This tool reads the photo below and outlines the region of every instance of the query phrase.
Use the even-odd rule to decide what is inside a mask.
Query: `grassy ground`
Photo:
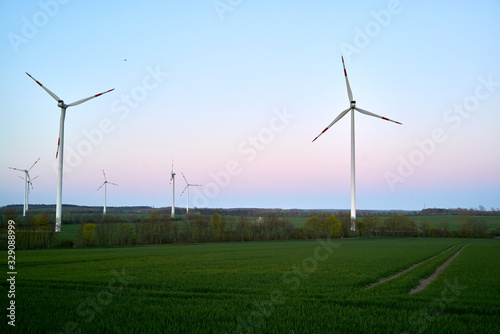
[[[423,291],[411,296],[407,293],[466,243],[463,239],[390,238],[386,239],[359,239],[355,240],[259,242],[54,250],[17,252],[16,313],[16,329],[19,333],[38,332],[49,333],[72,332],[93,333],[101,332],[118,333],[190,332],[322,333],[333,332],[367,333],[438,332],[469,333],[491,333],[500,328],[500,292],[497,287],[500,274],[500,240],[473,240],[436,281]],[[365,286],[442,252],[451,247],[448,251],[391,281],[367,290]],[[7,291],[7,283],[3,281],[0,289]],[[2,329],[7,326],[4,318]]]

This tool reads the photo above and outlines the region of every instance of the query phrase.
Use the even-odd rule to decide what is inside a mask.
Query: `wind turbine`
[[[354,110],[358,111],[363,114],[383,119],[384,120],[393,122],[398,124],[402,124],[402,123],[380,116],[363,109],[356,107],[356,102],[353,98],[352,92],[350,86],[345,66],[343,56],[342,60],[348,95],[350,103],[350,107],[342,112],[313,140],[313,142],[317,139],[333,125],[350,111],[352,111],[351,114],[351,231],[356,231],[356,215],[355,192],[355,138],[354,115]]]
[[[194,186],[200,186],[202,185],[193,184],[189,184],[183,173],[181,173],[186,183],[186,186],[181,194],[182,197],[182,195],[186,189],[188,190],[187,195],[187,201],[186,214],[188,213],[189,207],[189,187]]]
[[[29,199],[30,189],[28,185],[28,189],[26,203],[26,211],[28,211],[29,207]],[[39,177],[39,175],[38,175],[32,179],[31,180],[29,183],[30,183],[32,191],[33,190],[34,190],[33,184],[32,181],[33,181]],[[20,176],[18,177],[22,179],[25,180],[25,178]]]
[[[172,164],[171,175],[170,184],[172,184],[173,193],[172,198],[172,205],[171,214],[171,218],[175,218],[175,175],[176,175],[173,170],[173,161],[172,159]]]
[[[30,168],[26,170],[17,168],[9,167],[11,169],[23,172],[25,173],[25,177],[24,178],[20,177],[25,181],[24,207],[23,205],[23,216],[25,216],[26,212],[28,209],[29,189],[29,187],[30,183],[32,187],[32,181],[29,175],[29,172],[40,159],[39,157],[35,162]],[[37,177],[33,178],[36,179],[36,178]]]
[[[64,122],[65,118],[66,110],[69,107],[75,106],[94,98],[102,95],[109,92],[113,91],[114,89],[109,90],[74,102],[69,104],[65,104],[63,100],[44,86],[33,77],[26,72],[27,75],[31,78],[39,85],[50,95],[58,102],[57,106],[61,108],[60,125],[59,132],[58,145],[56,153],[56,160],[60,154],[59,160],[58,173],[58,181],[57,198],[56,211],[55,232],[61,232],[62,208],[62,189],[63,167],[64,136]]]
[[[101,186],[97,189],[97,191],[103,187],[103,185],[105,190],[104,199],[103,215],[107,214],[106,213],[106,198],[107,188],[107,184],[111,184],[112,185],[117,186],[119,185],[111,182],[109,182],[107,181],[106,176],[104,171],[103,169],[104,180],[105,180]]]

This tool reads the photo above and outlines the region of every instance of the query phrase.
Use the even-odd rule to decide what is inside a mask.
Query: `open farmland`
[[[497,283],[500,276],[500,242],[496,240],[394,238],[384,239],[282,241],[153,246],[118,248],[73,249],[17,252],[16,325],[17,332],[74,333],[108,332],[119,333],[172,332],[246,332],[322,333],[331,332],[383,333],[419,332],[490,333],[499,330],[500,296]],[[438,279],[421,292],[409,296],[408,292],[467,243],[469,243]],[[392,280],[368,289],[368,285],[430,258],[430,260]]]

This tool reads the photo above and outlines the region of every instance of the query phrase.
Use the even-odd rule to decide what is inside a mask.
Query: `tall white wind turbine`
[[[186,214],[188,213],[189,209],[189,187],[194,186],[200,186],[202,185],[194,184],[189,184],[183,173],[181,173],[186,183],[186,186],[181,194],[182,197],[182,195],[186,189],[188,190],[187,193],[187,201]]]
[[[321,136],[325,132],[334,124],[338,121],[350,111],[352,111],[351,114],[351,223],[351,231],[356,231],[356,214],[355,191],[355,138],[354,115],[355,110],[363,114],[383,119],[384,120],[393,122],[398,124],[402,124],[402,123],[380,116],[363,109],[356,107],[356,102],[353,98],[352,92],[350,86],[345,66],[343,56],[342,60],[348,95],[350,103],[350,107],[342,112],[313,140],[313,142]]]
[[[172,164],[171,175],[170,184],[172,184],[172,192],[173,190],[172,197],[172,203],[171,214],[171,218],[175,218],[175,175],[176,175],[173,170],[173,161],[172,159]]]
[[[64,122],[65,118],[66,110],[69,107],[75,106],[94,98],[102,95],[109,92],[113,91],[114,89],[109,90],[74,102],[69,104],[65,104],[63,100],[44,86],[33,77],[26,72],[27,75],[31,78],[50,95],[58,102],[57,106],[61,108],[60,125],[59,132],[58,145],[56,153],[56,160],[59,154],[58,177],[57,202],[56,207],[56,211],[55,232],[61,232],[62,212],[62,188],[63,166],[64,140]]]
[[[103,169],[104,180],[105,180],[101,186],[97,189],[97,191],[103,187],[104,185],[104,200],[103,215],[107,214],[106,213],[106,198],[107,188],[107,184],[111,184],[112,185],[117,186],[119,185],[108,181],[107,180],[104,170]]]
[[[30,184],[32,187],[32,181],[29,175],[29,172],[35,165],[40,159],[39,157],[35,162],[28,170],[10,167],[9,168],[11,169],[23,172],[25,173],[25,177],[24,178],[20,177],[25,181],[24,206],[23,204],[23,216],[27,215],[26,214],[26,211],[28,211],[29,193],[29,188]]]

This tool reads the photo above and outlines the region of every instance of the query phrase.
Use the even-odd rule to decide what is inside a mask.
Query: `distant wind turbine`
[[[186,214],[188,213],[189,209],[189,187],[194,186],[200,186],[202,185],[193,184],[189,184],[183,173],[181,173],[186,183],[186,186],[181,194],[182,197],[182,195],[186,189],[188,190],[187,193],[187,201]]]
[[[173,161],[172,159],[172,164],[171,175],[170,184],[172,184],[172,192],[173,190],[172,197],[172,203],[171,214],[171,218],[175,218],[175,175],[176,175],[173,170]]]
[[[24,207],[23,205],[23,216],[27,215],[26,214],[26,211],[28,211],[29,193],[29,188],[30,184],[33,188],[32,183],[32,181],[29,175],[29,172],[35,165],[40,159],[39,157],[35,162],[30,168],[26,170],[17,168],[9,167],[11,169],[23,172],[25,173],[25,177],[23,178],[21,177],[25,182]],[[34,178],[35,180],[38,176]]]
[[[29,198],[30,192],[30,188],[28,185],[28,189],[26,203],[26,211],[28,211],[29,207]],[[35,177],[29,182],[31,186],[31,189],[34,190],[34,189],[32,181],[33,181],[39,177],[39,175],[38,175]],[[25,180],[25,178],[20,176],[19,177],[20,179]]]
[[[363,109],[356,107],[356,102],[353,98],[345,66],[343,56],[342,60],[348,95],[350,103],[350,107],[342,112],[313,140],[313,142],[317,139],[333,125],[350,111],[352,111],[351,116],[351,231],[356,231],[356,215],[355,192],[355,138],[354,115],[354,110],[356,110],[363,114],[383,119],[384,120],[393,122],[398,124],[402,124],[402,123],[380,116]]]
[[[62,210],[62,189],[63,167],[64,136],[64,122],[65,118],[66,110],[69,107],[75,106],[94,98],[102,95],[109,92],[113,91],[114,89],[109,90],[74,102],[69,104],[65,104],[63,100],[44,86],[33,77],[26,72],[27,75],[31,78],[39,85],[50,95],[58,102],[57,106],[61,108],[60,125],[59,131],[58,146],[56,153],[56,160],[60,154],[59,160],[58,173],[58,181],[57,198],[56,211],[55,232],[61,232]]]
[[[103,187],[104,185],[104,192],[105,192],[104,196],[104,200],[103,215],[107,214],[106,213],[106,198],[107,188],[107,184],[111,184],[112,185],[117,186],[119,185],[111,182],[108,182],[105,173],[103,169],[104,180],[105,180],[101,186],[97,189],[97,191]]]

